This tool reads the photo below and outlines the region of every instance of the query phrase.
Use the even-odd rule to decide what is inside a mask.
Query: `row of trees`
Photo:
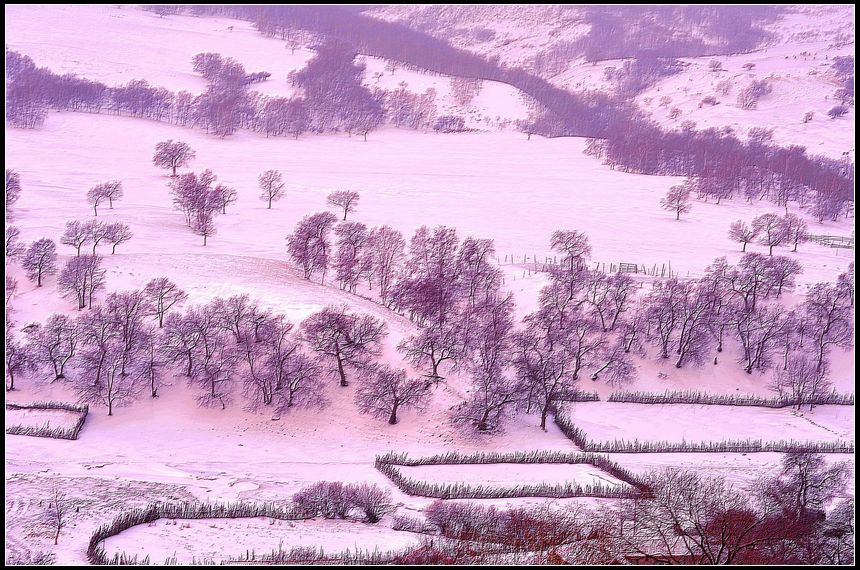
[[[768,198],[783,207],[790,201],[810,207],[818,220],[835,219],[848,212],[848,205],[853,202],[853,163],[808,155],[802,146],[780,147],[773,145],[767,130],[754,128],[744,143],[731,133],[713,128],[695,132],[693,123],[685,123],[680,131],[664,131],[628,105],[596,93],[572,94],[518,69],[502,69],[473,55],[453,58],[462,69],[453,74],[468,78],[497,80],[516,86],[533,99],[538,112],[531,120],[519,123],[522,131],[550,136],[579,135],[594,137],[588,152],[627,172],[696,177],[705,192],[718,200],[740,195],[749,200]],[[6,52],[10,80],[7,89],[7,120],[15,126],[31,126],[35,111],[50,108],[98,112],[104,107],[110,111],[189,125],[199,124],[222,137],[244,127],[273,135],[341,131],[366,135],[385,120],[384,104],[388,97],[382,92],[372,93],[361,84],[362,67],[354,63],[356,48],[330,42],[321,46],[307,68],[291,75],[291,82],[304,93],[304,98],[272,99],[248,94],[244,71],[238,63],[223,59],[218,73],[205,71],[212,80],[205,94],[195,97],[185,91],[175,96],[137,81],[115,89],[71,76],[56,76],[16,52]],[[300,10],[272,8],[266,17],[283,18],[306,27],[327,25]],[[405,97],[399,96],[400,103],[390,106],[388,121],[403,124],[408,121],[391,118],[402,113]],[[425,102],[415,100],[406,114],[424,116]],[[431,54],[410,54],[422,62]],[[434,72],[437,67],[426,61],[424,68]],[[198,54],[215,60],[218,54]],[[363,37],[362,42],[377,40]]]
[[[771,142],[772,132],[764,129],[751,129],[748,142],[742,143],[730,133],[710,129],[695,132],[693,124],[685,124],[680,131],[664,132],[644,121],[633,120],[607,134],[605,138],[591,140],[586,152],[603,160],[611,166],[625,171],[661,175],[679,175],[689,177],[688,185],[700,198],[720,200],[739,197],[750,201],[767,200],[787,210],[790,202],[807,209],[821,222],[827,219],[835,220],[849,214],[853,199],[854,167],[850,161],[808,155],[802,146],[776,147]]]
[[[729,236],[732,240],[743,244],[742,251],[745,252],[747,244],[756,242],[769,248],[769,255],[773,256],[773,248],[784,245],[793,247],[792,251],[796,252],[799,244],[807,241],[809,235],[808,226],[801,218],[793,214],[787,214],[782,217],[772,212],[755,217],[749,225],[741,219],[731,223],[729,230]]]
[[[781,396],[801,385],[806,399],[828,392],[828,358],[831,348],[850,346],[853,329],[853,266],[834,284],[815,284],[802,305],[787,311],[780,300],[782,293],[792,289],[802,267],[790,257],[748,253],[733,267],[723,257],[714,261],[701,279],[673,279],[655,283],[651,291],[637,300],[638,284],[626,274],[607,275],[585,268],[591,251],[587,237],[576,231],[555,232],[551,245],[562,257],[561,264],[550,269],[550,283],[540,294],[540,309],[526,317],[521,331],[514,330],[512,298],[501,293],[499,271],[492,263],[492,241],[469,238],[461,242],[452,227],[420,228],[410,241],[408,254],[402,234],[387,227],[369,229],[360,222],[340,223],[328,212],[305,217],[288,239],[288,251],[308,279],[319,276],[323,282],[330,266],[336,270],[336,283],[353,293],[362,282],[388,307],[410,318],[420,329],[398,347],[413,366],[425,369],[430,383],[442,380],[442,367],[466,371],[474,384],[473,397],[457,413],[483,430],[493,430],[507,413],[519,409],[540,414],[543,426],[552,410],[576,397],[578,381],[586,369],[594,380],[601,378],[616,385],[629,381],[635,372],[632,356],[653,349],[661,359],[675,358],[675,367],[701,364],[711,357],[716,365],[726,342],[734,341],[745,372],[776,370],[772,388]]]
[[[387,327],[373,316],[352,314],[344,307],[325,307],[296,327],[283,316],[262,308],[245,294],[216,300],[177,313],[176,308],[187,299],[186,293],[166,278],[152,279],[143,290],[110,293],[100,305],[93,303],[93,292],[103,287],[104,273],[98,256],[72,257],[61,274],[60,288],[77,297],[80,308],[90,307],[77,318],[55,314],[42,323],[28,327],[24,344],[7,331],[7,389],[13,390],[16,375],[29,370],[47,374],[50,381],[68,380],[84,402],[106,405],[110,416],[115,407],[130,404],[145,393],[155,398],[172,368],[198,389],[200,405],[224,407],[241,392],[249,409],[268,408],[280,414],[297,407],[322,407],[327,404],[323,380],[328,374],[347,387],[350,375],[359,378],[355,398],[359,411],[397,423],[399,410],[424,405],[429,395],[429,384],[378,362]]]
[[[408,243],[400,232],[388,227],[369,228],[359,221],[341,221],[329,211],[306,216],[288,238],[288,251],[307,279],[321,278],[333,268],[337,285],[353,293],[366,284],[384,305],[410,318],[419,328],[397,347],[411,365],[425,371],[424,388],[401,371],[383,368],[343,352],[340,335],[359,340],[360,354],[367,354],[364,334],[379,338],[378,325],[331,311],[323,312],[324,331],[335,322],[358,323],[358,329],[345,333],[343,323],[324,336],[336,342],[333,371],[345,387],[349,369],[362,371],[368,385],[381,384],[406,395],[406,403],[395,399],[384,409],[394,417],[402,403],[419,406],[428,398],[428,388],[444,380],[443,370],[466,371],[472,382],[470,397],[453,411],[455,421],[468,422],[484,432],[497,429],[507,415],[517,411],[540,414],[542,425],[553,410],[576,398],[578,382],[584,373],[618,384],[628,381],[635,372],[632,356],[653,348],[662,359],[675,358],[676,367],[702,363],[712,355],[716,365],[726,342],[734,340],[745,372],[776,370],[771,387],[782,397],[800,394],[807,400],[828,391],[828,354],[833,347],[849,347],[853,330],[853,266],[834,284],[815,284],[803,304],[788,311],[779,300],[782,293],[792,288],[801,266],[789,257],[746,253],[735,267],[718,258],[699,280],[672,279],[656,283],[648,294],[640,296],[636,282],[626,274],[607,275],[585,268],[591,251],[587,236],[573,230],[553,233],[551,245],[561,256],[561,263],[550,270],[550,282],[541,292],[539,309],[525,318],[519,331],[514,326],[512,297],[501,292],[501,273],[493,264],[493,241],[470,238],[461,241],[453,227],[419,228]],[[104,284],[98,256],[77,256],[68,261],[58,283],[61,291],[77,298],[79,308],[93,305],[93,296]],[[28,248],[21,264],[35,282],[56,271],[56,248],[51,240],[40,240]],[[95,221],[69,223],[62,242],[78,249],[89,239],[99,245],[93,229],[107,226]],[[792,218],[764,214],[753,225],[767,236],[794,224]],[[329,201],[342,209],[345,219],[359,196],[347,191],[333,193]],[[205,192],[212,192],[213,175],[174,177],[196,191],[202,178]],[[196,204],[211,202],[191,194],[185,205],[189,224],[201,216]],[[368,405],[383,399],[379,393],[361,389],[357,397]],[[779,245],[771,238],[766,245]],[[773,226],[764,223],[776,217]]]
[[[238,62],[215,53],[199,53],[192,59],[193,69],[209,82],[204,93],[197,95],[184,91],[176,93],[149,85],[145,80],[135,80],[121,86],[111,87],[68,74],[59,77],[46,68],[37,68],[29,57],[7,50],[7,64],[10,68],[10,79],[7,88],[7,120],[14,126],[32,128],[42,125],[49,109],[118,114],[169,122],[183,126],[199,126],[220,137],[227,136],[242,128],[264,133],[268,136],[292,136],[296,138],[305,133],[344,132],[365,136],[386,121],[398,126],[426,130],[436,123],[435,91],[430,90],[422,95],[412,94],[402,85],[395,91],[370,90],[363,85],[364,66],[353,63],[356,53],[340,45],[322,45],[306,68],[290,74],[290,80],[303,94],[290,98],[265,96],[248,90],[252,83],[267,80],[267,72],[247,73]]]

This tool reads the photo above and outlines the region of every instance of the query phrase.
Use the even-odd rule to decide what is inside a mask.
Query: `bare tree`
[[[108,410],[108,415],[112,417],[114,407],[127,405],[134,401],[140,394],[141,386],[133,375],[123,375],[122,370],[126,360],[125,348],[121,342],[113,342],[108,345],[104,355],[102,373],[99,381],[95,382],[86,375],[81,375],[76,384],[76,388],[82,401],[106,406]]]
[[[323,408],[327,403],[324,394],[320,362],[301,351],[295,351],[290,354],[279,363],[278,369],[280,381],[283,387],[278,393],[277,411],[284,414],[295,407],[310,408]]]
[[[76,248],[77,255],[80,255],[80,248],[89,240],[89,233],[85,223],[76,220],[72,221],[66,222],[65,230],[59,242]]]
[[[332,206],[342,209],[343,213],[343,220],[346,221],[348,213],[355,211],[360,198],[359,192],[344,190],[331,192],[327,198],[328,203]]]
[[[797,519],[803,519],[810,511],[823,509],[829,501],[843,492],[852,470],[849,462],[843,461],[827,466],[823,454],[804,451],[786,453],[782,461],[782,473],[772,482],[767,494],[777,504],[788,507]]]
[[[21,191],[20,177],[19,173],[14,170],[6,169],[5,187],[5,191],[7,212],[10,211],[15,202],[19,199]]]
[[[26,250],[26,246],[19,241],[20,231],[16,226],[7,225],[5,231],[6,244],[5,249],[7,260],[15,260],[22,256]]]
[[[54,375],[52,381],[64,379],[67,364],[77,355],[82,335],[82,331],[77,322],[65,315],[53,314],[44,323],[38,324],[29,332],[27,347],[35,366],[48,367]]]
[[[551,246],[553,250],[560,252],[563,256],[562,263],[566,265],[568,270],[573,270],[583,262],[589,258],[591,254],[591,247],[587,236],[583,233],[576,230],[556,230],[551,237]]]
[[[660,203],[663,209],[676,213],[676,220],[679,220],[682,213],[688,213],[691,209],[691,202],[690,198],[691,192],[690,184],[686,184],[680,185],[672,186]]]
[[[226,214],[226,207],[231,204],[236,202],[238,198],[238,193],[234,188],[228,187],[220,183],[215,189],[216,202],[220,205],[221,214]]]
[[[66,494],[60,490],[60,489],[55,483],[49,491],[47,520],[54,530],[54,544],[57,546],[61,530],[66,526],[67,521],[67,517],[71,504]]]
[[[272,209],[272,202],[280,200],[284,195],[284,190],[285,186],[282,175],[278,170],[268,170],[259,175],[259,185],[261,189],[260,199],[267,202],[267,208]]]
[[[747,556],[755,556],[757,549],[786,538],[788,529],[773,525],[777,509],[750,500],[748,495],[737,490],[720,478],[706,479],[694,473],[671,468],[647,475],[645,483],[650,490],[649,496],[620,502],[615,515],[617,519],[606,529],[618,542],[618,549],[652,558],[660,564],[732,564],[747,561]]]
[[[454,423],[467,422],[479,431],[491,433],[500,429],[506,416],[510,415],[523,396],[516,378],[510,369],[511,365],[514,302],[511,294],[477,308],[469,332],[470,337],[468,356],[464,367],[471,375],[471,390],[466,400],[454,409]]]
[[[311,348],[332,365],[332,371],[339,378],[341,386],[348,386],[346,370],[350,368],[361,370],[370,366],[371,362],[380,355],[382,338],[387,334],[385,323],[369,315],[355,315],[348,313],[346,307],[329,306],[307,318],[301,325],[300,336]]]
[[[121,222],[107,223],[105,229],[105,239],[112,244],[111,255],[115,254],[115,250],[117,246],[130,240],[133,236],[133,234],[129,226]]]
[[[165,277],[161,277],[150,280],[146,285],[144,289],[144,293],[148,299],[148,305],[152,310],[151,314],[158,319],[159,328],[162,328],[164,324],[164,318],[168,311],[174,306],[183,302],[188,298],[187,294],[174,283]]]
[[[401,233],[387,225],[372,229],[368,238],[367,252],[370,258],[369,279],[371,286],[376,285],[380,300],[387,305],[390,301],[390,292],[395,276],[404,257],[405,247],[405,241]]]
[[[25,253],[21,263],[29,279],[37,281],[37,287],[42,287],[42,277],[56,273],[57,267],[57,261],[56,246],[54,242],[47,238],[42,238],[32,243]]]
[[[112,208],[113,200],[121,197],[123,193],[121,182],[114,180],[99,184],[91,188],[87,193],[87,200],[93,207],[95,217],[98,215],[98,208],[100,204],[106,201],[110,204],[110,208]]]
[[[337,220],[336,216],[329,212],[321,212],[316,214],[305,216],[297,225],[293,233],[287,237],[287,249],[293,260],[301,266],[305,279],[311,279],[314,273],[321,272],[321,281],[324,285],[325,276],[330,262],[330,250],[329,235]]]
[[[826,395],[831,390],[832,384],[827,380],[828,372],[826,365],[819,368],[814,357],[800,352],[796,352],[789,355],[783,368],[778,368],[775,372],[771,383],[769,387],[782,399],[793,402],[799,411],[804,403],[808,404],[810,411],[814,406],[816,400]]]
[[[187,143],[170,140],[159,142],[155,148],[155,153],[153,157],[153,164],[157,167],[172,170],[172,176],[176,177],[176,168],[183,166],[188,166],[189,163],[196,155]]]
[[[809,235],[808,226],[800,217],[793,214],[786,214],[782,219],[783,227],[788,243],[793,244],[793,252],[796,252],[799,244],[807,241]]]
[[[6,336],[5,357],[5,370],[8,381],[6,385],[6,390],[11,391],[15,390],[15,375],[26,371],[32,368],[34,363],[28,346],[17,341],[7,326]]]
[[[729,234],[729,238],[734,241],[743,243],[742,252],[745,252],[746,246],[754,241],[758,235],[758,231],[741,220],[737,220],[730,225]]]
[[[84,229],[87,234],[87,241],[91,241],[93,245],[92,248],[92,254],[96,255],[96,249],[101,242],[108,238],[108,224],[94,219],[84,223]]]
[[[158,397],[158,390],[163,384],[163,370],[166,364],[162,340],[153,327],[145,327],[141,334],[137,359],[134,364],[134,374],[136,378],[146,383],[149,387],[150,396],[154,398]]]
[[[361,412],[383,419],[387,418],[389,425],[398,423],[397,412],[405,408],[416,408],[421,409],[426,403],[429,396],[429,392],[427,383],[418,379],[408,379],[405,369],[395,369],[382,365],[366,369],[362,375],[355,396],[356,404]]]
[[[850,347],[853,342],[854,325],[852,299],[847,288],[825,283],[819,283],[810,288],[803,305],[808,325],[809,336],[815,350],[816,365],[820,370],[824,367],[832,346],[844,348]]]
[[[350,292],[355,292],[359,281],[362,275],[366,275],[372,262],[371,257],[365,254],[367,247],[369,236],[366,225],[359,222],[343,222],[335,228],[337,251],[334,266],[336,273],[336,279],[342,288]]]
[[[74,296],[78,302],[78,309],[80,310],[86,307],[88,302],[91,307],[94,292],[104,287],[105,275],[105,270],[100,267],[101,257],[93,255],[84,255],[70,258],[58,277],[58,289],[68,295]]]
[[[768,213],[754,218],[752,222],[752,227],[759,236],[760,243],[770,248],[768,254],[772,256],[773,248],[782,244],[788,240],[788,236],[782,218],[776,214]]]

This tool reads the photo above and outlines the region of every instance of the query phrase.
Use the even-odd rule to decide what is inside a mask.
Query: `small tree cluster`
[[[87,200],[92,205],[95,216],[98,216],[98,207],[105,202],[109,203],[109,208],[113,209],[113,201],[122,198],[123,194],[122,182],[114,180],[99,184],[91,188],[87,193]]]
[[[345,484],[338,482],[321,481],[303,489],[293,495],[292,502],[297,510],[309,516],[322,516],[329,519],[346,519],[355,509],[363,515],[363,521],[373,524],[378,523],[384,515],[394,511],[394,505],[390,491],[383,489],[376,485],[366,483],[356,484]]]
[[[77,256],[81,256],[81,248],[88,243],[92,242],[92,254],[95,255],[97,248],[103,241],[111,245],[111,254],[115,254],[117,246],[130,240],[133,234],[129,226],[121,222],[115,222],[111,223],[94,220],[83,222],[75,220],[66,222],[65,230],[60,239],[60,243],[74,247]]]

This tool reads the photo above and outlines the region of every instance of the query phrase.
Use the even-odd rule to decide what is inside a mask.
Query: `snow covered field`
[[[7,430],[10,426],[16,426],[38,428],[57,428],[68,429],[74,427],[81,413],[64,410],[38,409],[7,409],[5,415],[5,421]]]
[[[768,441],[791,440],[800,442],[813,441],[852,440],[854,409],[850,406],[818,406],[811,412],[806,410],[798,412],[789,408],[775,409],[751,407],[672,404],[662,405],[646,405],[627,403],[600,402],[596,403],[578,403],[573,406],[570,415],[575,424],[585,432],[591,441],[605,442],[617,439],[648,441],[686,442],[690,443],[748,439]]]
[[[563,485],[569,482],[585,486],[600,483],[606,485],[622,485],[624,484],[595,466],[587,464],[570,465],[566,464],[481,464],[476,465],[433,465],[412,467],[408,466],[397,467],[403,475],[411,479],[433,484],[453,484],[460,483],[497,488],[514,487],[520,485]]]
[[[148,556],[151,564],[161,564],[167,560],[179,564],[216,564],[237,559],[252,552],[260,556],[282,548],[285,552],[295,547],[312,548],[333,555],[345,552],[399,551],[419,543],[420,535],[352,521],[315,520],[301,521],[285,521],[262,517],[249,519],[159,520],[153,523],[134,527],[106,540],[104,544],[106,553],[110,558],[115,554],[136,555],[141,559]]]
[[[456,227],[458,235],[493,239],[506,290],[515,293],[517,319],[534,310],[548,276],[534,269],[551,256],[550,234],[558,228],[575,228],[589,236],[595,264],[669,265],[679,277],[699,277],[714,258],[741,259],[740,245],[727,238],[730,222],[780,210],[767,203],[693,201],[693,210],[678,221],[658,203],[679,178],[622,173],[584,154],[585,140],[573,138],[546,139],[495,128],[500,120],[523,118],[526,106],[513,87],[486,82],[467,113],[473,124],[493,131],[444,135],[383,127],[364,140],[342,134],[269,139],[243,130],[225,139],[163,123],[106,115],[50,112],[44,127],[33,131],[6,127],[5,165],[19,172],[23,190],[12,220],[26,243],[45,237],[58,242],[67,221],[93,218],[86,191],[109,178],[121,180],[126,194],[112,209],[100,209],[98,220],[126,222],[135,236],[113,255],[102,245],[107,278],[105,292],[140,289],[152,278],[167,276],[190,295],[185,307],[243,292],[296,323],[329,304],[341,303],[386,322],[387,332],[382,360],[405,367],[396,345],[417,330],[414,323],[366,297],[371,292],[347,293],[335,285],[306,280],[287,257],[285,238],[303,216],[328,209],[325,196],[333,190],[356,190],[362,198],[351,220],[394,227],[409,238],[420,225]],[[447,373],[425,411],[403,410],[396,425],[357,413],[354,388],[326,387],[327,409],[299,409],[283,415],[245,410],[239,397],[224,410],[198,408],[184,377],[168,377],[157,399],[147,397],[108,416],[105,407],[93,406],[77,441],[5,435],[7,552],[44,551],[54,553],[58,564],[83,564],[90,534],[121,511],[162,500],[286,500],[301,488],[320,480],[375,483],[391,491],[399,513],[421,511],[433,501],[404,494],[374,467],[375,456],[392,451],[417,456],[449,452],[579,451],[551,421],[543,432],[535,415],[515,416],[497,436],[476,435],[451,424],[449,409],[465,397],[469,378],[465,373]],[[219,18],[160,17],[128,6],[46,7],[7,6],[6,47],[28,54],[40,65],[113,84],[139,78],[176,90],[203,91],[206,82],[191,71],[191,56],[208,50],[238,59],[250,71],[272,71],[271,81],[253,87],[266,94],[290,94],[285,74],[304,65],[314,53],[259,35],[249,23]],[[593,441],[629,440],[712,441],[743,439],[818,441],[854,440],[853,406],[820,406],[811,412],[723,406],[642,405],[601,402],[572,404],[570,418]],[[707,110],[695,106],[714,86],[706,59],[694,61],[689,71],[656,86],[653,98],[668,94],[701,129],[711,125],[775,126],[777,142],[809,144],[811,150],[835,156],[854,148],[853,112],[839,121],[826,120],[821,78],[808,72],[827,63],[820,59],[783,61],[785,45],[720,60],[739,81],[741,63],[757,61],[756,74],[788,70],[756,111],[740,111],[729,102]],[[134,527],[106,541],[106,552],[150,557],[152,563],[230,560],[246,552],[301,546],[338,550],[394,550],[417,543],[416,536],[380,525],[341,521],[212,520],[166,521]],[[220,182],[237,189],[239,200],[215,220],[217,231],[204,247],[172,204],[166,173],[151,164],[155,143],[171,138],[186,141],[197,153],[187,172],[212,169]],[[733,346],[714,363],[679,368],[651,353],[636,361],[637,377],[626,389],[659,392],[673,390],[769,395],[768,375],[743,373]],[[592,465],[507,464],[399,467],[405,476],[421,481],[506,487],[521,484],[624,484]],[[723,476],[742,486],[776,473],[780,454],[609,454],[610,459],[639,475],[670,465]],[[53,275],[39,289],[17,263],[8,267],[18,284],[10,315],[17,329],[57,313],[78,315],[74,299],[62,298]],[[808,284],[835,280],[853,260],[853,251],[806,243],[790,255],[803,266],[796,291],[783,296],[787,305],[799,303]],[[366,83],[392,89],[405,80],[416,93],[434,87],[450,109],[450,79],[401,69],[391,72],[384,61],[367,58]],[[19,377],[7,401],[77,400],[68,386],[34,373]],[[55,547],[43,507],[53,484],[63,485],[77,510]],[[6,410],[6,425],[72,424],[78,414],[40,410]],[[287,185],[287,195],[269,211],[260,199],[257,176],[268,168],[282,171]],[[854,392],[854,351],[833,350],[832,381],[839,392]],[[853,235],[853,220],[819,223],[799,210],[814,234]],[[606,397],[617,388],[585,377],[579,387]],[[493,505],[540,504],[544,500],[483,500]],[[800,117],[815,100],[816,120],[801,126]],[[70,246],[57,245],[61,267],[75,252]],[[549,503],[595,505],[600,499],[569,499]],[[96,39],[80,30],[90,27],[103,31]],[[766,247],[752,244],[746,250],[766,253]],[[639,278],[646,293],[653,279]],[[683,81],[696,85],[687,95]]]

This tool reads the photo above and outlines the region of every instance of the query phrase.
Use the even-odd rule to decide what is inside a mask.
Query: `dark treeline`
[[[357,52],[403,62],[412,67],[465,78],[503,82],[518,88],[535,101],[539,110],[528,120],[519,122],[517,127],[530,135],[590,137],[589,153],[626,172],[696,177],[716,199],[744,196],[749,200],[767,198],[785,207],[790,200],[802,206],[812,205],[819,220],[834,219],[849,213],[853,198],[853,163],[809,155],[802,146],[784,148],[773,145],[768,131],[755,131],[745,143],[729,131],[713,129],[698,131],[689,123],[679,131],[664,131],[628,104],[599,93],[570,93],[522,70],[501,68],[495,62],[454,48],[418,32],[335,9],[284,7],[234,7],[211,11],[253,20],[263,34],[284,36],[284,29],[304,29],[321,42],[316,56],[305,69],[291,76],[292,83],[304,91],[305,98],[269,98],[248,94],[248,83],[265,77],[265,71],[247,75],[238,63],[229,59],[213,74],[195,62],[195,69],[211,82],[205,93],[197,96],[184,92],[175,94],[139,80],[113,88],[68,74],[61,76],[36,66],[29,57],[7,51],[7,120],[14,126],[34,128],[42,123],[49,109],[113,113],[168,121],[185,126],[199,125],[222,137],[242,127],[274,136],[310,132],[346,132],[366,135],[387,119],[395,124],[425,129],[436,120],[432,93],[404,99],[402,91],[371,92],[361,84],[362,68],[352,62]],[[631,69],[621,70],[619,79],[625,90],[637,90],[640,86],[629,80]],[[647,68],[658,74],[673,73],[673,65],[659,61]]]
[[[647,56],[658,57],[691,57],[742,52],[751,50],[771,36],[760,25],[773,21],[781,11],[781,7],[744,5],[728,6],[626,6],[620,9],[616,6],[583,6],[585,22],[590,23],[590,30],[584,37],[573,43],[573,52],[589,61]]]
[[[597,155],[613,166],[629,172],[702,177],[732,193],[747,190],[758,197],[770,193],[773,187],[820,202],[829,219],[839,216],[853,200],[853,164],[808,155],[803,147],[781,148],[758,136],[745,143],[732,134],[711,129],[697,133],[691,126],[678,132],[664,132],[630,105],[600,93],[571,93],[523,70],[499,66],[497,58],[488,59],[455,48],[424,33],[332,7],[294,6],[200,6],[180,10],[196,14],[215,14],[250,20],[264,35],[284,37],[291,30],[303,30],[319,40],[332,39],[352,45],[357,52],[401,62],[409,67],[459,77],[496,81],[512,85],[533,99],[541,110],[533,119],[519,124],[524,132],[552,136],[584,136],[599,139]],[[740,6],[736,7],[651,7],[643,10],[681,11],[680,17],[711,30],[722,42],[724,53],[751,48],[764,39],[765,33],[756,25],[776,16],[775,8]],[[631,44],[651,46],[635,56],[654,58],[693,53],[690,46],[660,50],[659,45],[668,34],[653,30],[651,43],[638,36]],[[592,35],[603,29],[603,37],[621,24],[609,8],[593,8]],[[648,69],[659,74],[672,73],[672,62],[658,61]],[[625,89],[637,89],[636,85],[626,85]]]

